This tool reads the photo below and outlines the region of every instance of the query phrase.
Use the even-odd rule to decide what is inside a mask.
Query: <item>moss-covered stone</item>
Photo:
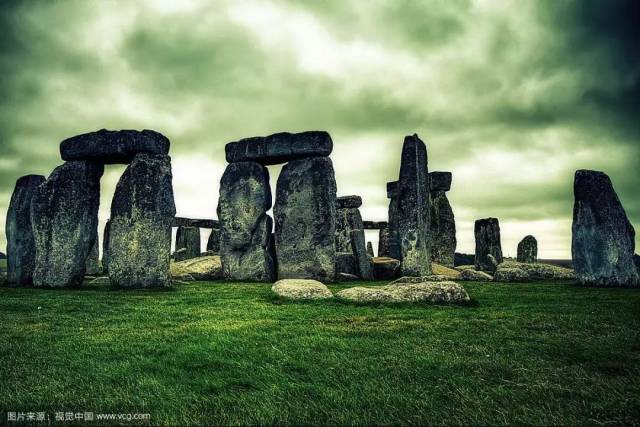
[[[475,237],[475,269],[481,271],[494,272],[497,265],[503,261],[499,223],[497,218],[478,219],[475,223],[474,231]]]
[[[181,248],[186,250],[179,253],[181,254],[176,253],[173,258],[177,261],[181,261],[198,257],[200,256],[200,228],[189,226],[178,226],[176,234],[176,243],[175,248],[178,252]]]
[[[537,241],[534,236],[527,235],[518,243],[517,250],[517,261],[525,263],[533,263],[537,262],[537,256],[538,248]]]

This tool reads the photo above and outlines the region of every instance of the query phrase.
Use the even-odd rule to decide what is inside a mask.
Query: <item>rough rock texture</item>
[[[400,262],[399,260],[387,257],[373,257],[373,264],[374,280],[389,280],[397,278],[400,272]]]
[[[316,300],[333,298],[333,295],[326,285],[320,282],[314,280],[292,279],[283,279],[277,281],[271,288],[275,294],[283,298],[293,300]]]
[[[432,303],[467,303],[470,299],[466,291],[461,285],[454,282],[444,281],[439,282],[423,282],[410,284],[410,283],[394,285],[390,285],[378,288],[374,288],[356,287],[343,290],[337,293],[335,297],[349,302],[366,303],[374,302],[381,303],[405,303],[409,302]]]
[[[454,266],[473,265],[471,264],[475,265],[475,255],[471,254],[457,253],[456,251],[454,254]]]
[[[579,283],[586,285],[640,287],[640,279],[633,260],[635,248],[635,232],[616,193],[608,176],[602,172],[586,170],[579,170],[575,172],[574,189],[574,203],[572,233],[572,254],[573,264]]]
[[[397,200],[398,190],[398,181],[386,183],[387,189],[387,197],[389,198],[388,217],[389,240],[388,247],[388,256],[395,259],[400,259],[401,255],[398,231],[398,204]]]
[[[170,268],[171,278],[178,280],[199,280],[203,281],[220,280],[224,278],[221,260],[220,256],[205,256],[186,260],[184,261],[171,263]]]
[[[278,279],[292,278],[313,279],[323,281],[333,281],[335,277],[335,233],[336,211],[335,207],[336,185],[334,172],[331,160],[325,156],[288,162],[283,168],[277,182],[277,195],[274,209],[275,223],[276,248],[278,263]]]
[[[468,281],[492,281],[493,277],[485,272],[479,271],[472,269],[463,270],[457,280]]]
[[[86,264],[86,268],[85,275],[89,275],[94,276],[102,274],[103,269],[100,263],[99,254],[99,244],[98,231],[96,227],[95,233],[93,237],[93,242],[91,246],[91,249],[87,257]]]
[[[379,230],[378,253],[378,257],[390,257],[390,231],[388,227],[378,229]]]
[[[41,175],[27,175],[19,178],[16,182],[7,212],[5,228],[7,243],[7,283],[18,285],[31,285],[33,281],[33,275],[35,263],[35,245],[30,215],[31,201],[36,192],[37,187],[45,181],[45,177]]]
[[[360,196],[354,195],[348,196],[341,196],[336,199],[336,209],[353,208],[359,208],[362,204],[362,200]]]
[[[636,264],[636,269],[638,270],[638,274],[640,274],[640,255],[635,254],[633,258],[634,260],[635,266]]]
[[[102,263],[103,273],[108,275],[109,252],[110,226],[111,222],[110,219],[106,221],[103,233],[103,244]]]
[[[273,223],[272,219],[266,212],[271,207],[272,201],[268,170],[257,162],[241,162],[228,165],[221,179],[218,215],[221,224],[220,235],[220,252],[225,279],[229,280],[271,282],[275,280],[276,265],[271,240]]]
[[[111,286],[111,282],[109,278],[107,277],[98,277],[96,278],[91,280],[88,284],[91,286]]]
[[[336,281],[339,282],[344,282],[357,281],[361,279],[357,276],[352,274],[344,273],[337,273],[336,277]]]
[[[436,263],[432,263],[432,274],[435,275],[445,276],[449,277],[453,279],[457,279],[460,275],[460,273],[458,270]]]
[[[100,162],[104,164],[125,163],[130,163],[136,154],[142,153],[168,155],[170,142],[163,134],[150,130],[137,131],[131,130],[110,131],[103,129],[98,131],[79,135],[64,140],[60,145],[60,152],[63,160],[83,160]]]
[[[354,256],[357,274],[362,280],[373,280],[373,269],[371,260],[366,251],[365,236],[363,230],[352,230],[350,235],[351,237],[351,244]]]
[[[498,265],[503,261],[503,257],[501,247],[500,231],[498,219],[494,218],[487,218],[485,219],[476,220],[474,229],[475,239],[475,262],[476,270],[492,272],[495,271],[495,266],[488,255],[490,255],[494,257]]]
[[[434,282],[451,281],[455,278],[445,275],[437,275],[433,274],[426,276],[418,277],[408,276],[402,277],[393,281],[388,284],[393,285],[398,285],[413,284],[425,282]],[[455,280],[457,280],[459,276],[456,276]]]
[[[96,228],[98,223],[98,213],[100,194],[100,179],[103,173],[103,166],[96,163],[80,161],[70,161],[56,168],[45,182],[37,188],[31,203],[31,220],[33,229],[36,253],[33,281],[36,287],[72,287],[81,285],[85,273],[87,257],[92,247]]]
[[[548,264],[540,263],[524,263],[513,261],[503,261],[497,268],[494,277],[494,281],[501,282],[518,282],[544,280],[564,280],[575,279],[575,274],[573,270]]]
[[[363,230],[363,223],[359,208],[340,208],[336,209],[335,218],[335,242],[336,250],[342,252],[348,252],[352,251],[350,233],[354,230]]]
[[[356,268],[355,257],[353,252],[336,252],[336,265],[335,269],[336,273],[344,273],[357,276],[358,272]]]
[[[457,244],[455,218],[451,207],[445,192],[443,191],[432,191],[430,195],[430,206],[431,210],[430,215],[432,239],[431,242],[431,256],[433,261],[443,265],[454,266],[454,259],[455,249]]]
[[[537,241],[534,236],[527,235],[518,243],[517,250],[517,261],[527,263],[533,263],[537,262]]]
[[[251,137],[228,143],[225,147],[226,159],[229,163],[249,161],[254,161],[266,165],[278,164],[302,158],[329,156],[332,151],[333,145],[330,135],[323,131],[308,131],[300,133],[293,133],[283,132],[264,137]]]
[[[167,287],[171,285],[169,273],[171,244],[171,227],[175,211],[172,183],[171,160],[167,155],[138,154],[126,169],[117,184],[111,206],[108,273],[112,284],[117,287],[134,288]]]
[[[446,192],[450,190],[452,181],[452,172],[429,172],[430,190],[432,192]]]
[[[461,272],[469,269],[474,270],[475,270],[475,265],[473,264],[469,265],[460,265],[453,268]]]
[[[174,217],[172,227],[178,227],[183,226],[192,227],[213,229],[215,228],[220,229],[220,224],[218,220],[210,219],[199,219],[180,217]]]
[[[369,241],[368,240],[366,248],[367,254],[367,255],[372,258],[375,256],[372,243],[373,242]]]
[[[219,228],[214,228],[211,232],[208,239],[206,249],[208,252],[211,251],[216,254],[219,254],[220,250],[220,237],[221,233]]]
[[[199,257],[200,255],[200,247],[201,243],[200,238],[200,229],[196,227],[181,226],[177,228],[175,249],[177,251],[184,248],[186,250],[178,254],[174,254],[174,258],[177,262]]]
[[[425,144],[415,135],[405,137],[402,151],[400,171],[398,183],[398,208],[397,215],[399,244],[400,244],[402,274],[406,276],[423,276],[431,273],[430,232],[430,207],[429,184],[427,165],[427,153]]]
[[[383,228],[387,228],[388,226],[388,222],[386,221],[370,221],[366,220],[368,221],[363,221],[363,229],[368,230],[379,230]]]

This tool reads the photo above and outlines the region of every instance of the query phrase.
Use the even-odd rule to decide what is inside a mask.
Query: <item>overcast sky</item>
[[[449,195],[457,221],[459,251],[474,252],[473,220],[491,216],[500,218],[504,254],[514,256],[516,243],[528,233],[537,236],[541,258],[570,258],[573,172],[580,167],[608,172],[634,226],[640,225],[640,77],[639,1],[362,0],[310,1],[70,1],[2,1],[0,12],[0,213],[2,229],[16,178],[31,173],[47,175],[60,163],[59,144],[65,137],[102,128],[156,129],[170,138],[177,211],[184,216],[215,218],[219,181],[225,166],[224,143],[240,138],[283,131],[328,130],[334,139],[333,159],[339,195],[361,194],[364,219],[386,220],[387,204],[385,182],[397,179],[403,136],[416,132],[427,144],[430,170],[453,171],[453,185]],[[108,166],[103,179],[101,221],[108,219],[111,194],[124,167]],[[269,168],[273,184],[280,168]]]

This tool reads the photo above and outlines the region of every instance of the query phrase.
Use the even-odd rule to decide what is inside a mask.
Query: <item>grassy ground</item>
[[[435,306],[355,306],[332,302],[295,304],[272,299],[268,285],[207,283],[199,282],[162,292],[114,291],[99,286],[73,290],[0,289],[0,411],[149,413],[153,424],[558,424],[640,423],[640,294],[637,290],[581,288],[565,284],[464,284],[476,303],[469,307]],[[3,412],[0,425],[7,420]]]

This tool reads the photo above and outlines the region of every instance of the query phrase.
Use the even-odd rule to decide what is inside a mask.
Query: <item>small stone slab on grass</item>
[[[274,293],[280,297],[292,300],[317,300],[333,298],[333,294],[327,287],[327,286],[318,281],[305,279],[283,279],[276,282],[271,288]]]
[[[553,265],[541,263],[524,263],[513,261],[506,261],[498,265],[494,278],[495,282],[521,282],[541,280],[566,280],[575,279],[575,275],[574,270]]]
[[[472,269],[466,269],[461,272],[458,280],[467,281],[492,281],[493,277],[487,273],[480,271]]]
[[[470,299],[465,289],[458,283],[446,281],[440,282],[400,283],[377,288],[358,287],[346,289],[337,293],[336,297],[345,301],[360,303],[368,303],[372,302],[383,303],[398,303],[417,302],[440,303],[467,303]]]
[[[207,280],[219,280],[223,278],[223,274],[221,260],[220,256],[204,256],[183,261],[170,263],[171,279],[180,281]]]

